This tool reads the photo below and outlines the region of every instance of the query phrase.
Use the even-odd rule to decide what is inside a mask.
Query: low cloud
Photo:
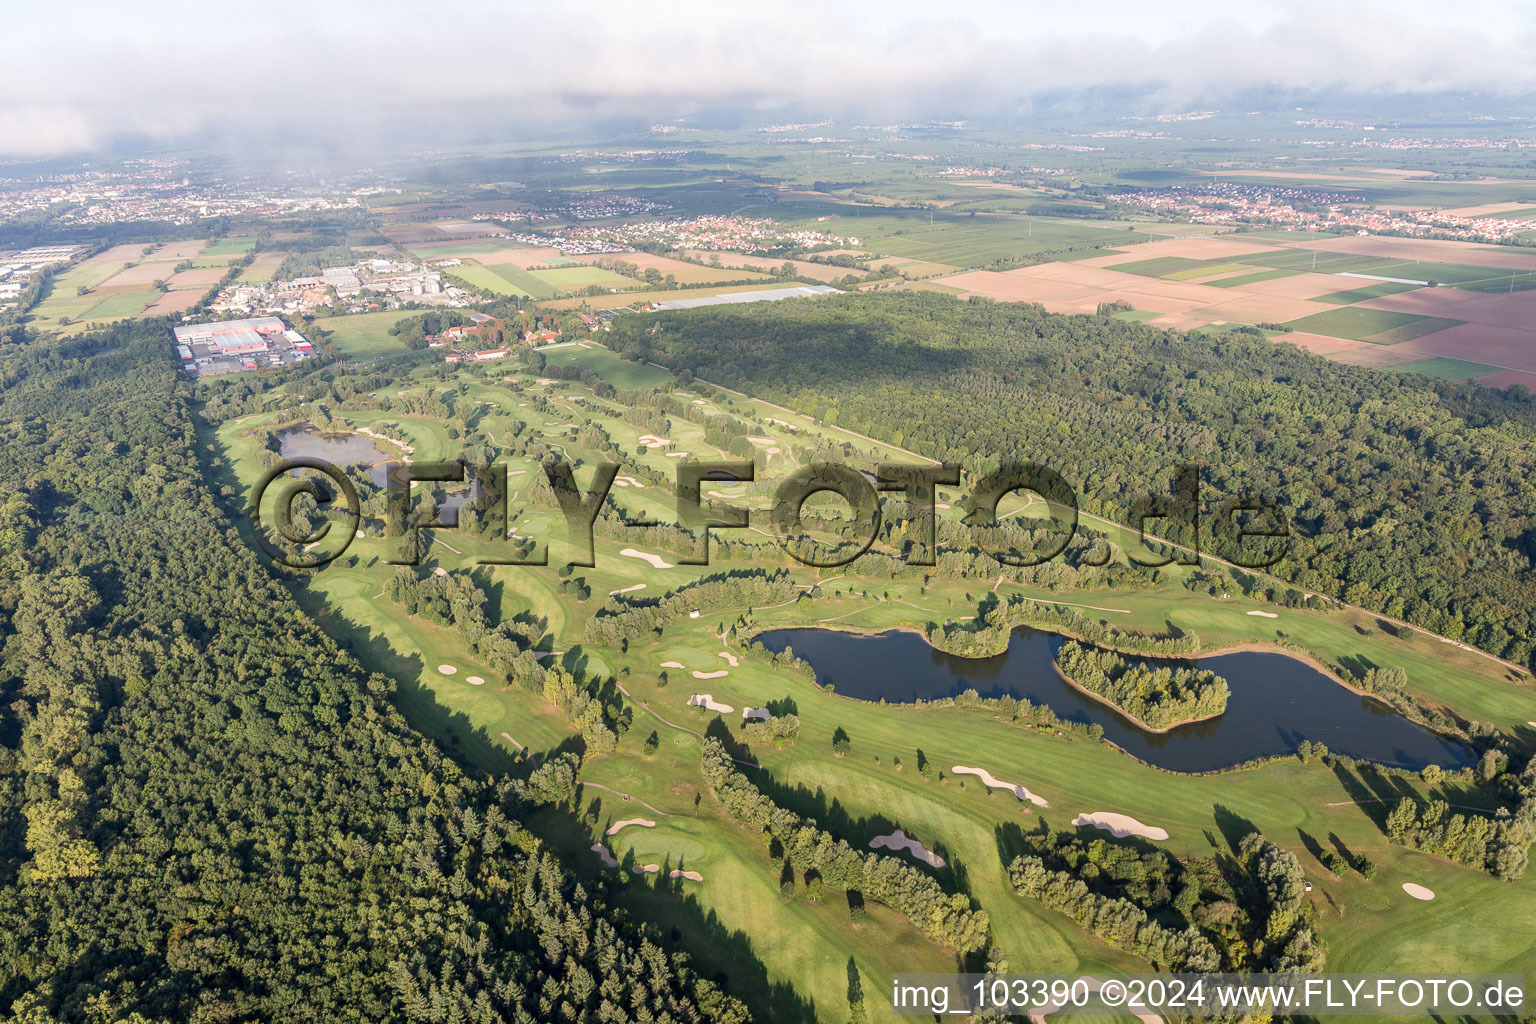
[[[0,153],[40,155],[90,149],[124,133],[169,138],[200,131],[271,138],[289,130],[310,137],[432,139],[623,118],[663,121],[720,108],[850,118],[972,117],[1020,110],[1038,95],[1107,88],[1132,91],[1143,103],[1173,109],[1257,89],[1357,94],[1474,91],[1510,96],[1536,92],[1528,16],[1500,38],[1391,13],[1372,4],[1284,5],[1259,23],[1204,18],[1161,40],[1119,28],[1113,18],[1095,17],[1087,28],[1017,17],[1000,26],[992,8],[942,20],[902,8],[832,8],[794,1],[754,7],[686,2],[654,7],[584,2],[514,6],[420,5],[396,1],[346,9],[277,3],[226,14],[175,5],[128,20],[86,22],[76,34],[33,16],[44,45],[29,45],[27,22],[0,47]]]

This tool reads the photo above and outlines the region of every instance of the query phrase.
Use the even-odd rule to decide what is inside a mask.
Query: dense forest
[[[1050,315],[1033,305],[970,301],[917,292],[856,295],[637,315],[618,319],[607,343],[622,352],[799,408],[833,424],[909,447],[925,456],[962,464],[970,481],[1008,461],[1033,461],[1057,469],[1077,488],[1082,509],[1126,523],[1146,495],[1167,495],[1179,464],[1200,464],[1203,549],[1220,556],[1235,546],[1229,502],[1240,496],[1276,502],[1293,535],[1288,554],[1272,571],[1301,591],[1321,593],[1409,621],[1527,664],[1536,634],[1536,405],[1521,388],[1506,392],[1348,367],[1239,331],[1217,334],[1167,332],[1102,317]]]
[[[164,323],[151,320],[73,339],[25,342],[0,351],[0,601],[4,624],[0,695],[10,712],[0,732],[0,1005],[26,1022],[315,1021],[745,1021],[744,1006],[698,975],[660,938],[647,938],[570,876],[517,821],[536,805],[568,799],[574,784],[573,757],[555,758],[528,781],[475,778],[409,729],[390,704],[392,682],[367,672],[311,622],[245,543],[201,477],[190,383],[178,380]],[[434,609],[441,595],[420,593],[417,600]]]

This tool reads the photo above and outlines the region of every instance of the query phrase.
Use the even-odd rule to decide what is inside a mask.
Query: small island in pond
[[[1226,680],[1213,672],[1185,666],[1165,666],[1153,667],[1127,659],[1117,653],[1068,640],[1057,652],[1056,665],[1065,679],[1098,697],[1151,730],[1164,730],[1187,723],[1217,716],[1225,712],[1229,690]]]

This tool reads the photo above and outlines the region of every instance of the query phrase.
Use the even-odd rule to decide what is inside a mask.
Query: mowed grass
[[[1350,306],[1309,315],[1285,322],[1293,330],[1359,341],[1372,341],[1387,332],[1438,319],[1412,314]]]
[[[1512,884],[1386,843],[1374,818],[1387,805],[1361,774],[1288,760],[1250,770],[1199,777],[1158,772],[1085,737],[1022,730],[982,709],[882,706],[839,696],[713,635],[749,610],[710,608],[620,650],[581,644],[585,625],[609,591],[643,583],[642,599],[726,569],[785,565],[773,541],[741,530],[740,557],[712,566],[659,569],[617,552],[631,542],[597,538],[595,566],[576,570],[592,587],[593,599],[579,603],[556,592],[564,529],[557,513],[522,510],[518,531],[552,540],[551,568],[482,567],[490,609],[503,618],[524,612],[547,619],[550,645],[599,675],[624,670],[634,722],[614,755],[586,759],[580,807],[596,824],[560,809],[543,810],[531,825],[581,878],[615,883],[617,899],[668,937],[673,926],[705,972],[726,971],[732,992],[752,1000],[762,1019],[846,1021],[846,968],[851,959],[862,979],[872,1020],[891,1020],[881,994],[895,970],[953,970],[953,960],[886,908],[874,907],[869,924],[853,928],[842,893],[784,901],[761,838],[726,818],[698,777],[698,733],[713,726],[740,736],[740,715],[716,716],[687,708],[690,694],[704,690],[737,707],[790,697],[802,722],[799,740],[785,749],[753,748],[772,796],[862,849],[873,836],[899,826],[950,860],[940,880],[969,893],[992,915],[995,940],[1018,970],[1134,970],[1140,966],[1061,915],[1014,896],[1005,878],[1011,828],[1066,827],[1079,811],[1118,810],[1169,830],[1166,848],[1179,857],[1226,852],[1229,836],[1255,827],[1302,858],[1333,970],[1525,970],[1536,935],[1536,878]],[[415,725],[493,772],[517,770],[502,732],[537,750],[550,750],[571,726],[539,698],[486,673],[455,632],[414,620],[379,594],[394,568],[384,563],[382,542],[365,537],[341,563],[300,583],[303,605],[370,665],[401,680],[394,699]],[[1162,587],[1062,594],[1004,583],[998,591],[1131,610],[1099,614],[1126,629],[1190,628],[1211,644],[1274,641],[1277,631],[1324,656],[1406,668],[1412,690],[1506,729],[1536,718],[1536,688],[1505,682],[1493,662],[1423,635],[1393,636],[1366,614],[1285,609],[1186,591],[1174,569]],[[798,582],[822,581],[824,595],[810,605],[757,608],[749,614],[759,628],[833,622],[870,631],[964,616],[992,581],[933,579],[925,592],[916,581],[859,575],[858,564],[824,573],[789,565]],[[472,428],[504,441],[517,419],[589,461],[600,455],[575,446],[566,423],[599,421],[629,458],[639,431],[575,381],[535,386],[531,375],[501,370],[499,381],[459,373],[478,409]],[[872,442],[765,403],[695,384],[687,387],[714,411],[751,417],[754,433],[788,437],[767,415],[796,425],[803,445],[820,436],[868,449]],[[376,410],[338,411],[354,424],[399,424],[424,460],[449,457],[459,445],[440,422]],[[1337,840],[1379,863],[1377,879],[1335,879],[1307,852],[1303,836]],[[606,350],[573,344],[543,350],[551,364],[588,366],[619,387],[619,373],[666,371],[624,361]],[[470,567],[497,544],[454,531],[433,531],[427,566]],[[601,839],[621,858],[700,871],[705,881],[661,884],[601,864],[588,847]],[[978,766],[1030,787],[1052,801],[1043,811],[949,773],[955,764]],[[219,428],[225,455],[246,480],[260,471],[247,417]],[[665,488],[614,489],[615,499],[671,519]],[[672,447],[709,455],[697,424],[674,418]],[[425,367],[393,390],[454,392],[458,381],[429,379]],[[601,836],[609,823],[640,815],[658,826]],[[1410,880],[1440,894],[1432,905],[1411,900],[1399,888]],[[837,758],[830,746],[836,727],[854,739],[850,756]],[[919,746],[942,774],[929,780],[914,771]],[[526,404],[535,389],[559,409],[545,416]],[[676,464],[657,451],[639,458],[659,469]],[[684,663],[659,687],[662,660]],[[661,746],[648,757],[641,744],[654,730]],[[1279,612],[1279,620],[1247,616],[1254,607]],[[1439,793],[1455,803],[1473,796],[1453,788]],[[692,671],[729,673],[703,682]],[[746,660],[731,668],[720,651]]]
[[[549,366],[576,366],[592,372],[619,390],[662,386],[670,382],[673,376],[666,370],[650,364],[625,360],[610,350],[599,346],[588,347],[580,344],[570,344],[560,347],[539,349]]]
[[[230,237],[214,240],[202,254],[209,257],[235,255],[242,255],[250,251],[255,247],[257,239],[253,237]]]
[[[1436,379],[1461,381],[1475,378],[1487,374],[1499,372],[1500,367],[1447,357],[1435,357],[1415,362],[1398,365],[1389,368],[1398,372],[1411,373]]]
[[[285,254],[263,252],[255,257],[250,264],[241,273],[238,278],[239,283],[248,284],[265,283],[271,281],[277,268],[283,261]]]
[[[536,298],[535,291],[545,296],[552,295],[554,291],[535,279],[528,277],[525,283],[514,283],[507,271],[515,271],[516,268],[471,266],[466,265],[444,271],[448,276],[472,287],[485,290],[497,295]]]
[[[371,313],[355,314],[322,319],[316,322],[329,333],[328,342],[344,357],[352,359],[368,359],[405,351],[406,347],[400,339],[388,333],[389,328],[412,314],[394,310]]]
[[[137,316],[149,305],[160,298],[161,293],[153,289],[139,292],[115,294],[102,297],[92,305],[84,315],[87,319],[100,320],[120,319]]]

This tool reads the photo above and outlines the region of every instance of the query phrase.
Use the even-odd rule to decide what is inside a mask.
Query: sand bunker
[[[689,705],[703,707],[707,709],[722,713],[731,713],[735,710],[733,706],[716,702],[710,694],[694,694],[689,701]]]
[[[943,868],[946,862],[943,858],[929,850],[916,840],[906,836],[902,830],[898,829],[889,834],[875,837],[868,843],[871,849],[887,848],[894,850],[905,850],[913,857],[935,868]]]
[[[967,774],[978,776],[987,787],[1011,790],[1020,801],[1028,801],[1040,807],[1050,807],[1049,802],[1043,798],[1033,793],[1023,786],[998,780],[986,770],[964,766],[955,766],[951,769],[952,774],[961,775]]]
[[[616,596],[641,590],[645,588],[647,584],[642,583],[609,592],[609,596]]]
[[[467,676],[465,681],[471,685],[477,686],[484,685],[485,679],[482,677],[475,675]]]
[[[727,661],[731,667],[739,667],[740,663],[738,657],[728,652],[719,652],[718,657],[727,660]]]
[[[1422,901],[1431,901],[1435,899],[1435,893],[1430,889],[1424,886],[1414,883],[1403,883],[1402,887],[1403,891],[1412,897]]]
[[[749,707],[743,709],[743,720],[757,720],[766,721],[770,720],[774,717],[771,712],[766,708],[760,708],[756,709]]]
[[[648,447],[654,447],[670,445],[672,443],[670,439],[661,437],[651,434],[644,434],[637,439],[639,443]]]
[[[683,663],[676,661],[668,661],[661,663],[661,668],[678,669],[682,669],[686,667]]]
[[[643,865],[632,865],[631,871],[638,874],[650,874],[660,872],[660,865],[652,863]]]
[[[703,875],[697,871],[673,869],[668,876],[674,878],[681,878],[697,882],[703,882]]]
[[[358,539],[364,536],[364,531],[360,530],[355,530],[355,535]]]
[[[667,562],[657,555],[641,552],[632,548],[624,548],[619,552],[621,556],[636,558],[647,562],[657,569],[672,568],[672,564]]]
[[[728,670],[719,670],[712,672],[702,672],[695,670],[690,674],[697,679],[713,679],[725,677],[729,674]]]
[[[607,829],[605,834],[608,836],[613,836],[625,828],[631,826],[638,826],[648,828],[654,828],[656,823],[652,820],[640,818],[631,818],[616,822]]]
[[[1094,827],[1109,832],[1118,838],[1125,838],[1133,835],[1156,841],[1168,840],[1168,834],[1165,829],[1146,825],[1129,816],[1110,812],[1080,813],[1071,823],[1076,827]]]
[[[1264,611],[1255,610],[1247,612],[1248,616],[1263,617],[1273,619],[1278,617],[1277,613],[1266,612]]]
[[[442,567],[433,567],[433,574],[437,576],[446,577],[448,574],[447,570]]]
[[[599,855],[605,865],[609,867],[619,867],[618,863],[604,844],[599,843],[591,845],[591,850]]]
[[[665,457],[672,458],[678,458],[687,457],[690,453],[683,451],[675,451],[673,452],[665,453]]]
[[[452,675],[457,672],[457,668],[450,664],[441,664],[438,666],[438,670],[441,674],[448,675]]]

